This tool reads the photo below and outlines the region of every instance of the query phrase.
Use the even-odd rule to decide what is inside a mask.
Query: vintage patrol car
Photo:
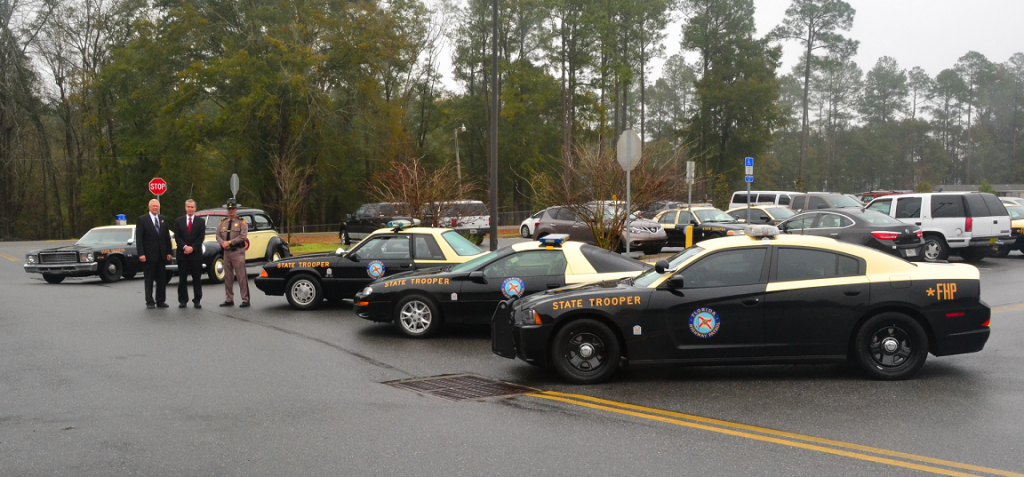
[[[400,224],[393,228],[377,230],[347,251],[340,249],[334,252],[303,255],[265,264],[259,277],[255,279],[255,286],[269,295],[285,295],[292,307],[303,310],[317,308],[325,298],[336,301],[352,297],[370,283],[389,275],[422,269],[433,268],[465,262],[483,254],[482,250],[457,232],[450,229],[415,227],[404,229]]]
[[[434,334],[444,322],[456,324],[488,324],[499,302],[514,296],[521,296],[573,284],[636,276],[651,265],[581,242],[569,242],[567,234],[552,234],[533,242],[523,242],[488,253],[458,265],[437,270],[403,274],[369,285],[354,298],[356,315],[372,321],[392,323],[407,336],[421,338]]]
[[[77,277],[98,276],[104,282],[115,282],[122,278],[132,278],[144,268],[139,260],[135,240],[135,225],[130,225],[94,227],[73,245],[48,249],[31,251],[26,255],[24,268],[27,273],[40,273],[46,282],[53,284],[60,283],[67,277]]]
[[[245,221],[248,227],[247,238],[245,245],[245,256],[247,264],[257,264],[261,262],[270,262],[290,256],[290,250],[287,243],[279,237],[271,219],[263,210],[239,206],[236,213],[239,220]],[[202,252],[204,267],[210,280],[220,283],[224,282],[223,251],[216,239],[217,226],[223,219],[227,218],[227,208],[216,208],[197,211],[196,216],[202,217],[206,223],[206,229]],[[168,268],[176,273],[177,267],[176,261]]]
[[[492,322],[492,350],[501,357],[521,359],[536,365],[550,364],[564,379],[576,383],[596,383],[609,379],[626,358],[630,363],[729,364],[827,362],[851,359],[873,378],[888,380],[909,378],[922,367],[928,353],[939,356],[981,351],[989,336],[990,308],[980,300],[979,269],[967,264],[912,263],[870,248],[819,237],[782,235],[772,226],[751,225],[746,236],[710,240],[687,249],[634,278],[545,292],[501,304]]]

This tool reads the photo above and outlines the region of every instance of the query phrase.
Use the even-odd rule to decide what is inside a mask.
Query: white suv
[[[1008,212],[997,197],[989,193],[967,192],[939,192],[896,195],[879,197],[870,202],[865,208],[883,213],[906,223],[921,226],[925,238],[924,258],[929,261],[945,260],[954,249],[965,261],[974,262],[982,260],[994,246],[1011,240],[1011,226]]]

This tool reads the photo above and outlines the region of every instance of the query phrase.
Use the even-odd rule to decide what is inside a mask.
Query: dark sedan
[[[813,235],[832,238],[841,241],[863,245],[910,260],[923,260],[922,252],[924,244],[923,233],[918,226],[906,224],[881,213],[863,209],[844,208],[840,209],[827,209],[799,214],[788,219],[778,226],[781,231],[788,234]]]

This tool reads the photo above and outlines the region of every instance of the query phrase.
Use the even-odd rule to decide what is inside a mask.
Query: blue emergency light
[[[569,234],[551,234],[545,236],[538,239],[541,244],[548,246],[560,246],[561,244],[569,239]]]

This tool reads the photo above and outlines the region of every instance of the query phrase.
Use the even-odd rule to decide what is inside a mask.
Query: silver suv
[[[952,251],[956,251],[966,262],[980,262],[993,247],[1012,241],[1010,218],[1005,208],[997,197],[989,193],[969,192],[939,192],[896,195],[876,198],[867,205],[867,209],[881,212],[905,223],[920,226],[925,238],[924,257],[928,261],[946,260]]]

